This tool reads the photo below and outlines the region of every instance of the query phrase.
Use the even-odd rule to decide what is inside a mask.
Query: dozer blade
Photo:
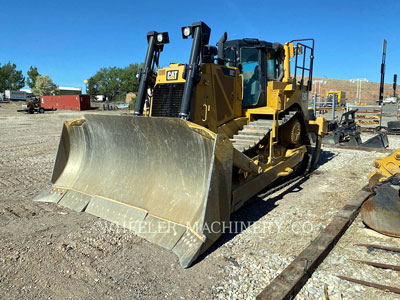
[[[367,226],[383,234],[396,237],[400,237],[400,200],[399,196],[400,186],[400,175],[396,175],[377,185],[376,188],[375,194],[366,201],[362,206],[360,211],[362,219]]]
[[[204,128],[180,119],[100,115],[88,115],[84,117],[65,123],[63,129],[52,177],[53,188],[40,194],[34,200],[41,201],[54,202],[77,211],[84,211],[134,231],[137,235],[172,251],[178,256],[182,266],[187,267],[221,235],[221,224],[229,221],[230,211],[233,149],[229,140]]]

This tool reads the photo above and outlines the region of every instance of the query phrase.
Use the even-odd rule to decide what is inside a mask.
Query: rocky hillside
[[[332,90],[338,91],[342,91],[346,92],[346,98],[347,102],[352,102],[356,99],[357,87],[357,83],[353,83],[348,80],[339,79],[321,78],[313,78],[313,80],[321,80],[326,81],[326,84],[321,84],[320,89],[320,99],[323,101],[326,99],[326,92]],[[362,82],[361,87],[361,102],[371,104],[375,102],[379,97],[379,82]],[[388,97],[393,96],[393,83],[387,83],[384,87],[384,98]],[[319,91],[318,89],[319,85],[313,85],[313,87],[318,96]]]

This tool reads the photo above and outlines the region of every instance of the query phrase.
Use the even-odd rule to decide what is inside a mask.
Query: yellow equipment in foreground
[[[386,157],[377,158],[372,165],[377,169],[368,175],[369,181],[369,186],[371,189],[376,185],[383,182],[392,176],[396,174],[400,174],[400,149],[398,149]]]
[[[400,237],[400,196],[399,192],[400,188],[400,149],[398,149],[387,157],[377,158],[374,162],[374,166],[377,170],[369,174],[369,186],[373,194],[361,207],[360,213],[364,223],[373,229],[383,234],[396,237]]]
[[[178,256],[182,267],[189,267],[198,256],[210,247],[229,226],[230,214],[239,208],[248,200],[271,184],[286,180],[291,176],[309,172],[318,159],[321,136],[326,132],[326,123],[322,117],[310,121],[307,107],[312,78],[313,40],[302,40],[281,44],[249,39],[227,41],[226,32],[218,43],[218,48],[208,45],[211,29],[201,21],[182,28],[182,38],[194,38],[188,65],[174,64],[154,72],[160,54],[169,40],[167,33],[149,32],[147,36],[149,44],[143,69],[141,70],[139,88],[134,116],[90,115],[65,123],[63,130],[52,177],[53,187],[37,196],[36,200],[54,202],[78,211],[85,211],[135,231],[139,236],[173,251]],[[309,136],[312,132],[317,137],[313,155]],[[302,76],[299,82],[294,81],[299,70]],[[294,76],[290,75],[291,59],[294,66]],[[152,89],[152,98],[147,98],[147,90]],[[303,79],[308,72],[308,83]]]

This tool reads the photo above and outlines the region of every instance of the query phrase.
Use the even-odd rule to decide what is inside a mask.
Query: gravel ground
[[[399,239],[387,237],[376,232],[366,228],[362,222],[360,217],[357,218],[338,243],[333,250],[320,266],[295,299],[319,299],[323,298],[324,292],[324,286],[327,285],[329,295],[340,294],[346,299],[400,299],[400,296],[393,293],[381,291],[339,279],[335,275],[340,275],[371,282],[400,288],[400,279],[399,272],[390,270],[380,269],[351,261],[350,259],[362,260],[395,265],[400,265],[400,253],[355,246],[356,243],[365,243],[385,245],[395,247],[400,247],[400,243]]]
[[[221,270],[221,277],[226,278],[215,286],[216,297],[220,299],[226,299],[225,294],[229,295],[228,299],[252,299],[282,271],[329,223],[336,212],[342,208],[347,200],[359,189],[367,183],[367,174],[374,169],[371,164],[375,158],[382,156],[382,153],[337,149],[327,149],[323,151],[322,164],[314,173],[310,179],[288,191],[282,192],[264,199],[258,204],[252,204],[259,206],[256,210],[264,214],[262,210],[264,206],[272,205],[267,209],[268,212],[252,225],[260,227],[260,222],[268,225],[265,233],[261,233],[255,229],[253,233],[237,235],[222,247],[221,255],[228,256],[234,263]],[[354,299],[356,295],[365,296],[358,299],[375,299],[387,293],[369,289],[367,292],[377,297],[370,298],[357,292],[360,287],[356,285],[340,281],[334,275],[342,275],[346,272],[338,272],[338,262],[329,256],[329,271],[323,273],[318,269],[313,277],[295,299],[322,299],[324,284],[328,284],[330,294],[341,292],[346,299]],[[351,243],[348,247],[351,251],[354,243],[366,242],[353,233]],[[338,245],[335,249],[337,257],[342,257],[342,253]],[[383,282],[387,277],[378,277],[374,279]],[[400,264],[398,260],[391,260],[395,264]],[[354,263],[348,263],[349,267],[353,267]],[[349,268],[347,275],[353,274]],[[250,215],[253,209],[247,208]],[[240,214],[246,214],[246,209]]]
[[[373,170],[372,163],[375,158],[385,155],[380,153],[338,149],[324,149],[321,156],[321,165],[309,178],[265,198],[256,197],[253,202],[234,214],[233,220],[239,225],[235,233],[225,235],[192,267],[186,270],[181,268],[175,255],[132,234],[88,214],[71,211],[53,204],[31,202],[34,196],[48,186],[63,121],[78,117],[80,112],[58,112],[30,115],[16,112],[15,106],[2,104],[0,111],[0,243],[0,299],[155,299],[252,299],[290,263],[320,232],[329,223],[333,216],[356,191],[367,183],[367,173]],[[353,243],[370,242],[398,245],[399,241],[381,236],[364,228],[358,218],[299,294],[297,299],[321,299],[325,282],[330,294],[341,293],[345,299],[395,299],[393,295],[340,280],[334,275],[349,275],[361,279],[400,286],[397,275],[394,271],[387,272],[349,262],[348,258],[362,258],[395,264],[399,264],[399,255],[354,247]],[[400,147],[400,138],[390,136],[391,149]]]

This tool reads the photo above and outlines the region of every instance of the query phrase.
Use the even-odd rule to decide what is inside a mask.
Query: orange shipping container
[[[53,96],[41,96],[41,106],[45,109],[69,110],[85,110],[90,109],[90,95],[57,95]]]

